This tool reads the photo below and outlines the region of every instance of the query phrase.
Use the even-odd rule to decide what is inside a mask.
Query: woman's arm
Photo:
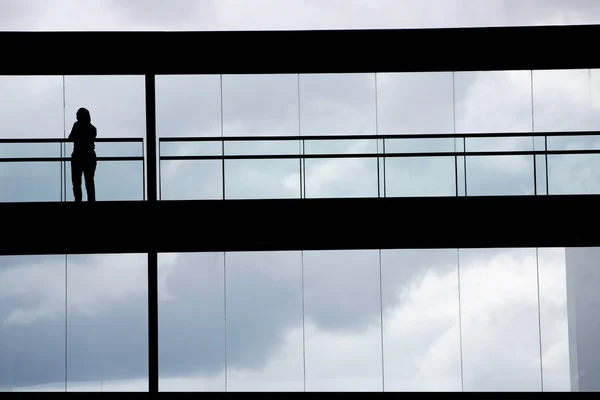
[[[69,140],[73,140],[78,136],[77,131],[77,123],[76,121],[73,125],[72,129],[68,137]]]

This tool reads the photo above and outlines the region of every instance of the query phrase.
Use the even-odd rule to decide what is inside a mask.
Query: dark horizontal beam
[[[135,74],[221,74],[402,72],[407,71],[449,71],[600,68],[600,59],[585,45],[596,37],[600,37],[600,25],[581,26],[557,26],[388,30],[272,31],[206,32],[0,32],[2,47],[2,62],[0,66],[0,75],[112,75]],[[52,49],[53,57],[46,57],[48,49]]]
[[[0,249],[1,255],[34,254],[119,253],[166,252],[251,251],[415,248],[553,247],[600,246],[600,217],[597,211],[600,195],[579,196],[418,198],[278,200],[164,201],[153,204],[143,202],[52,203],[0,203],[0,213],[4,216]]]

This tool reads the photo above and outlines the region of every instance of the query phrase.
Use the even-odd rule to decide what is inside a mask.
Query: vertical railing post
[[[158,256],[156,248],[148,248],[147,258],[148,260],[148,361],[149,393],[158,392],[159,388],[159,365],[158,354],[159,354],[158,335]],[[145,74],[146,121],[146,135],[145,139],[146,147],[146,184],[148,208],[152,208],[157,203],[157,158],[156,145],[157,141],[156,128],[156,123],[155,74]],[[153,213],[149,212],[146,214],[149,219]],[[148,226],[152,226],[152,222],[148,220]]]

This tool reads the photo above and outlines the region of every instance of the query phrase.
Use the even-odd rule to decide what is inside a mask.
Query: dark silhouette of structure
[[[84,177],[87,196],[87,201],[95,202],[95,188],[94,177],[97,164],[97,160],[94,142],[98,133],[95,126],[91,124],[91,116],[88,110],[84,108],[80,108],[76,114],[77,121],[74,124],[69,137],[74,143],[71,163],[71,173],[74,198],[75,202],[82,202],[82,174]]]

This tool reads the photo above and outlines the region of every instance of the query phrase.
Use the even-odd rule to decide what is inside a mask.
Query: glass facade
[[[159,159],[159,195],[166,200],[311,198],[599,194],[597,161],[600,153],[599,129],[600,85],[598,70],[577,70],[350,74],[156,76],[156,118]],[[144,76],[2,76],[0,102],[6,111],[0,118],[0,185],[0,201],[72,201],[69,158],[73,145],[60,141],[68,136],[78,107],[89,107],[102,142],[98,142],[97,200],[145,200],[144,172],[145,95]]]
[[[586,314],[598,321],[590,296],[572,294],[591,275],[570,273],[574,250],[562,248],[521,248],[179,253],[158,254],[160,391],[565,391],[592,388],[590,352],[592,324],[582,324]],[[559,194],[600,194],[600,76],[597,70],[408,73],[157,76],[155,93],[159,200],[273,199],[494,196],[539,196]],[[147,254],[0,256],[0,391],[149,391]],[[24,77],[1,76],[0,123],[0,202],[73,202],[70,177],[71,144],[66,141],[78,108],[87,106],[98,129],[96,191],[99,201],[146,200],[146,90],[143,76],[80,76]]]
[[[567,309],[567,276],[573,268],[566,254],[579,249],[552,248],[526,249],[448,249],[187,253],[159,254],[159,358],[161,391],[535,391],[571,391],[569,319]],[[46,390],[51,391],[148,391],[146,255],[122,254],[117,255],[21,256],[0,258],[0,388],[10,391]],[[579,354],[585,353],[594,332],[583,332],[578,324]],[[576,317],[586,319],[580,304]],[[585,366],[580,356],[580,371]],[[593,317],[595,308],[587,307]]]
[[[262,75],[157,76],[157,134],[159,138],[161,199],[228,199],[467,196],[574,194],[598,194],[599,190],[595,161],[598,156],[598,112],[600,91],[598,70],[562,70],[558,71],[513,71],[417,73]]]

